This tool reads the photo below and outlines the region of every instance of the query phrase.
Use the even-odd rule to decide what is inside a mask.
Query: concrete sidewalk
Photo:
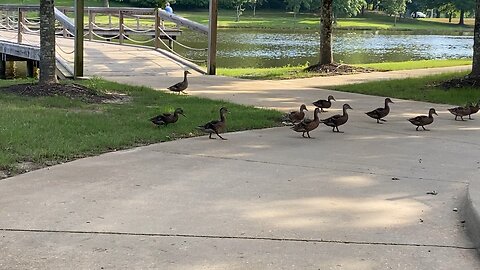
[[[322,90],[291,82],[257,82],[247,89],[240,79],[229,82],[225,79],[199,76],[192,79],[191,94],[216,96],[250,104],[264,100],[265,106],[286,109],[332,94],[339,100],[322,118],[338,112],[342,104],[347,102],[354,108],[349,123],[341,127],[343,134],[333,134],[331,129],[323,126],[312,132],[313,139],[304,139],[287,127],[225,134],[227,141],[210,140],[206,137],[193,138],[110,153],[32,172],[0,181],[0,269],[264,269],[480,269],[480,262],[473,243],[466,235],[464,208],[468,184],[478,180],[480,143],[479,138],[480,120],[456,121],[446,110],[449,106],[399,100],[395,100],[387,123],[380,125],[363,113],[382,104],[384,98]],[[439,113],[429,132],[418,132],[405,119],[418,113],[425,114],[430,107],[435,107]],[[232,88],[222,95],[212,90],[225,84]],[[204,80],[212,85],[194,84]],[[229,116],[231,121],[236,117],[234,110]],[[290,84],[298,87],[287,91]]]

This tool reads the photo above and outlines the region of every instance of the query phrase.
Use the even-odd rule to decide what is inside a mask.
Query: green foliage
[[[367,4],[365,0],[339,0],[333,2],[333,6],[334,12],[337,16],[343,16],[347,17],[356,16],[366,4]]]
[[[383,0],[382,2],[382,6],[386,13],[390,15],[396,15],[404,13],[406,9],[406,0]]]
[[[293,11],[295,17],[297,15],[302,8],[308,11],[312,10],[310,9],[312,2],[312,0],[285,0],[286,6],[286,10]]]
[[[207,8],[209,7],[209,0],[176,0],[175,5],[177,7],[179,7],[185,9],[205,8]]]

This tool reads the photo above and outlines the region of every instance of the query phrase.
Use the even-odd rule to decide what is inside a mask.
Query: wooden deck
[[[199,72],[204,72],[201,68],[192,63],[183,60],[164,50],[132,45],[123,45],[105,42],[91,41],[84,41],[84,76],[90,77],[97,76],[114,77],[143,75],[170,76],[180,74],[186,69],[193,69]],[[57,59],[72,67],[74,57],[73,53],[74,43],[72,38],[56,37],[57,48],[56,49]],[[24,34],[23,39],[24,47],[39,47],[39,36],[32,34]],[[4,43],[16,43],[17,37],[16,32],[0,30],[0,40]],[[27,58],[27,54],[22,55]]]

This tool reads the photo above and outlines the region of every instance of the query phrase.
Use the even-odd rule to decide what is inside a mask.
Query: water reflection
[[[355,32],[337,31],[334,36],[334,59],[339,62],[352,63],[365,63],[391,61],[400,61],[430,59],[465,58],[472,57],[473,33],[463,33],[443,35],[430,35],[426,33],[367,31],[359,31]],[[217,66],[222,67],[276,67],[288,65],[301,65],[307,62],[314,62],[318,60],[319,37],[318,32],[306,31],[269,30],[249,29],[220,29],[218,35],[218,41]],[[207,48],[206,36],[188,31],[178,40],[193,47]],[[190,58],[204,58],[201,52],[191,52],[183,51],[178,47],[179,52],[186,55]]]

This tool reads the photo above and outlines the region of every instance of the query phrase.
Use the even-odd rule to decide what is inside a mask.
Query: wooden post
[[[84,0],[76,0],[75,3],[75,23],[74,56],[74,78],[81,77],[83,76],[84,52],[84,12]]]
[[[6,79],[6,60],[4,60],[4,55],[2,55],[2,59],[0,61],[0,79]]]
[[[119,11],[119,43],[122,44],[123,44],[124,36],[124,19],[123,12],[121,11]]]
[[[208,43],[208,51],[207,70],[207,74],[212,75],[216,75],[216,61],[217,39],[217,30],[218,8],[218,0],[210,0],[209,14],[210,16],[209,22]]]
[[[19,7],[18,12],[18,19],[17,36],[17,40],[19,44],[22,43],[23,39],[23,34],[22,32],[24,19],[23,18],[23,12]]]
[[[93,18],[94,14],[93,13],[89,8],[88,12],[89,20],[88,26],[89,24],[89,40],[92,41],[93,37]]]
[[[160,46],[160,41],[159,43],[160,35],[160,29],[159,29],[161,21],[158,10],[160,9],[157,9],[159,8],[155,9],[155,39],[154,43],[155,49],[159,48]]]
[[[27,63],[27,77],[32,78],[33,78],[35,73],[34,71],[35,65],[34,60],[28,60],[26,61]]]

